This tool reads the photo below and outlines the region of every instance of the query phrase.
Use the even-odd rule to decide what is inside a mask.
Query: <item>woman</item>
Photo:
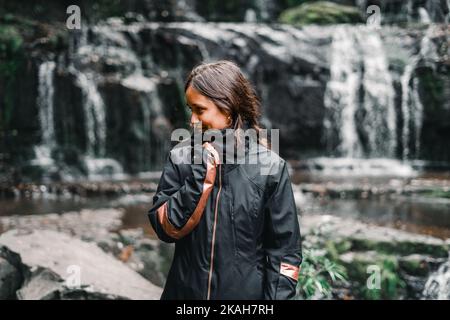
[[[173,148],[169,154],[151,208],[148,213],[151,224],[157,235],[164,242],[175,242],[175,253],[161,299],[289,299],[294,297],[302,258],[300,232],[292,188],[286,162],[268,148],[258,134],[255,143],[239,134],[250,129],[257,133],[262,132],[258,125],[259,103],[254,90],[237,65],[229,61],[224,60],[213,63],[201,64],[192,70],[185,84],[185,93],[188,106],[192,110],[191,127],[200,124],[204,133],[211,131],[223,135],[223,139],[204,134],[199,148],[191,138]],[[235,151],[242,146],[242,154]],[[232,149],[228,141],[233,141]]]

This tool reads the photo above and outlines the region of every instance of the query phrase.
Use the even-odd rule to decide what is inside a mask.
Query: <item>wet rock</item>
[[[163,243],[154,239],[143,238],[143,229],[132,229],[130,230],[123,230],[118,233],[123,240],[123,244],[126,245],[118,256],[120,260],[124,262],[134,270],[153,283],[160,286],[163,286],[166,280],[170,262],[172,260],[174,251],[174,246],[169,244]]]
[[[22,297],[35,297],[40,298],[55,297],[55,292],[60,292],[60,297],[77,297],[77,293],[61,288],[60,278],[67,284],[75,281],[77,290],[82,290],[89,287],[89,292],[93,292],[97,295],[135,299],[159,299],[163,289],[154,285],[109,254],[102,251],[99,247],[92,243],[85,242],[62,233],[49,230],[40,230],[28,231],[10,230],[0,236],[0,245],[7,246],[10,250],[20,254],[23,265],[32,270],[39,267],[49,269],[50,273],[46,271],[33,274],[22,292]],[[90,298],[89,294],[78,291],[78,295]]]
[[[447,260],[444,258],[433,258],[426,255],[416,254],[400,257],[399,262],[401,270],[406,273],[412,276],[425,277],[431,272],[438,269],[439,265]]]
[[[156,285],[162,286],[165,282],[173,255],[174,245],[166,244],[156,240],[146,238],[142,228],[120,230],[122,224],[123,210],[117,209],[100,209],[92,210],[86,209],[79,212],[70,212],[62,214],[54,214],[0,217],[0,230],[6,231],[11,229],[27,232],[34,230],[51,230],[61,232],[88,242],[93,242],[105,252],[115,257]]]
[[[144,178],[155,180],[150,182],[137,181],[117,182],[100,182],[102,181],[90,182],[91,181],[73,183],[67,182],[66,183],[58,182],[47,184],[24,183],[13,186],[0,186],[0,196],[7,198],[16,198],[20,197],[24,198],[51,197],[65,197],[69,196],[92,197],[105,196],[109,197],[128,196],[136,194],[151,193],[155,191],[157,187],[157,182],[155,182],[160,176],[161,172],[156,171],[147,174]]]
[[[447,257],[450,246],[449,242],[434,237],[411,233],[396,229],[371,225],[349,219],[344,219],[337,217],[325,215],[305,216],[302,220],[302,224],[303,230],[307,233],[316,229],[320,229],[327,233],[332,234],[336,242],[343,241],[347,241],[351,243],[351,250],[364,251],[373,250],[386,253],[403,255],[418,254],[425,254],[433,257],[440,258]]]
[[[79,238],[86,241],[101,242],[110,240],[110,232],[116,230],[121,227],[124,211],[119,209],[99,209],[93,210],[85,209],[78,212],[69,212],[62,214],[28,215],[19,215],[0,217],[1,230],[6,231],[11,229],[30,230],[52,230],[65,233]]]
[[[121,300],[127,298],[116,295],[99,292],[95,291],[92,287],[88,286],[72,287],[68,287],[63,279],[56,273],[47,268],[37,267],[32,271],[28,271],[27,279],[23,287],[17,291],[17,298],[21,300]]]
[[[0,246],[0,300],[9,299],[15,299],[16,295],[16,292],[20,287],[22,285],[23,279],[21,271],[21,260],[19,255],[11,251],[7,248],[3,246]]]
[[[304,215],[301,219],[301,225],[303,230],[304,244],[314,243],[325,250],[334,261],[344,267],[348,276],[348,284],[338,283],[333,290],[333,297],[345,299],[351,297],[359,299],[420,299],[431,274],[439,268],[447,261],[449,246],[449,241],[407,232],[400,230],[366,224],[355,220],[339,218],[334,216]],[[379,281],[379,287],[368,288],[367,282],[375,275]],[[429,284],[431,292],[433,284]],[[440,280],[443,276],[436,276]]]
[[[47,268],[37,267],[33,272],[29,271],[28,278],[24,285],[21,289],[17,291],[17,298],[21,300],[53,300],[58,298],[59,292],[63,290],[63,279],[56,273]]]

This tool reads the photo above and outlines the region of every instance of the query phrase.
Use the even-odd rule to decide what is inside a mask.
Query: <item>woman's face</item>
[[[191,86],[189,86],[185,94],[188,107],[191,109],[192,113],[190,121],[191,127],[195,123],[201,121],[203,130],[212,129],[220,129],[227,128],[230,123],[228,116],[221,112],[220,110],[211,99],[203,95],[197,90]]]

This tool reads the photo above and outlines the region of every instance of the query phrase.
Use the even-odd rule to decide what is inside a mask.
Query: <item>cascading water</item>
[[[412,58],[411,63],[407,65],[401,78],[402,96],[401,108],[403,121],[402,132],[402,137],[401,137],[403,149],[402,150],[402,158],[406,160],[412,157],[410,156],[418,155],[420,144],[420,132],[423,107],[421,103],[417,88],[418,84],[417,79],[413,78],[413,73],[419,60],[419,56]],[[410,146],[411,132],[412,130],[416,138],[415,139],[415,153],[411,155]]]
[[[49,165],[53,164],[53,160],[51,156],[51,151],[56,145],[54,126],[54,120],[53,116],[54,112],[54,72],[56,65],[54,61],[45,61],[39,66],[38,75],[38,98],[37,103],[39,111],[39,117],[41,132],[41,143],[34,148],[35,154],[35,158],[31,163],[38,165]]]
[[[118,178],[116,179],[124,178],[123,169],[120,163],[113,159],[106,157],[106,141],[107,137],[106,114],[106,107],[98,88],[96,73],[90,70],[81,70],[77,68],[73,64],[69,67],[71,72],[75,77],[77,86],[81,89],[82,95],[82,103],[84,112],[86,140],[86,153],[84,157],[84,161],[88,172],[89,179]],[[72,49],[74,52],[72,58],[76,57],[81,58],[92,53],[99,48],[94,48],[89,42],[87,37],[88,29],[86,28],[81,35],[77,47]],[[105,55],[108,50],[108,46],[102,46],[97,53]]]
[[[332,141],[337,132],[339,137],[338,152],[340,156],[352,158],[367,157],[394,157],[396,145],[396,118],[394,100],[394,90],[386,56],[381,39],[377,31],[369,27],[355,27],[339,26],[334,33],[331,46],[330,77],[325,94],[325,103],[328,115],[324,122],[327,140]]]
[[[105,108],[103,100],[98,90],[92,74],[76,71],[77,82],[83,93],[83,101],[84,111],[86,118],[87,148],[88,155],[93,156],[103,157],[105,154],[106,126],[105,119]]]
[[[430,275],[425,285],[423,293],[423,298],[425,299],[450,300],[450,260],[441,265],[437,271]]]
[[[414,75],[414,71],[418,65],[433,67],[434,61],[438,60],[436,47],[430,38],[434,31],[434,26],[430,25],[427,29],[420,43],[420,49],[418,54],[412,57],[410,61],[406,66],[403,74],[401,78],[402,96],[401,108],[403,121],[402,134],[402,156],[404,160],[418,157],[420,150],[420,137],[422,128],[423,114],[423,105],[420,99],[418,88],[419,84],[418,79]],[[413,145],[414,151],[410,150]]]
[[[394,100],[395,95],[392,78],[389,69],[387,58],[382,41],[379,34],[374,29],[365,27],[359,32],[357,32],[356,36],[361,49],[364,72],[362,85],[364,89],[363,105],[365,116],[362,120],[362,130],[366,137],[368,148],[369,157],[394,157],[396,145],[396,118]]]
[[[127,25],[114,20],[99,24],[81,32],[72,49],[67,67],[62,59],[58,59],[58,77],[72,81],[81,93],[83,111],[65,115],[70,125],[66,130],[77,130],[63,136],[82,136],[76,140],[76,147],[85,150],[88,161],[96,161],[96,165],[88,166],[98,172],[99,160],[114,157],[133,172],[150,170],[156,162],[154,154],[163,153],[162,141],[167,140],[166,133],[160,133],[158,128],[172,130],[170,121],[180,109],[183,83],[191,62],[204,60],[208,61],[227,56],[241,64],[243,70],[257,85],[267,123],[279,126],[291,136],[300,133],[299,142],[311,149],[311,154],[318,157],[325,156],[341,157],[346,160],[367,159],[371,161],[402,157],[406,160],[417,159],[419,155],[423,108],[419,95],[419,80],[415,71],[435,50],[432,45],[436,35],[423,36],[419,54],[411,55],[416,49],[419,32],[407,35],[404,42],[398,43],[404,32],[384,27],[377,29],[362,25],[325,27],[311,26],[300,28],[284,25],[274,27],[266,24],[224,23],[209,24],[188,22],[168,23],[134,23]],[[323,134],[329,150],[323,150],[323,144],[309,146],[304,140],[320,138]],[[118,144],[123,137],[128,141],[138,142],[133,146],[116,148],[106,144]],[[364,164],[346,161],[332,165],[366,169]],[[391,162],[379,161],[374,166],[394,168]],[[58,92],[56,106],[64,99]],[[287,118],[279,109],[286,105]],[[288,145],[295,149],[295,138]],[[40,83],[45,83],[44,77],[40,76]],[[320,158],[321,167],[325,158]],[[68,83],[62,82],[61,89]]]
[[[353,168],[356,174],[364,174],[364,172],[378,172],[390,175],[414,175],[414,171],[409,165],[396,161],[398,142],[402,142],[404,159],[409,159],[410,153],[409,149],[410,139],[414,138],[414,155],[418,155],[423,108],[418,93],[418,80],[413,78],[413,73],[417,63],[416,57],[406,67],[401,79],[402,92],[401,103],[401,115],[404,120],[404,125],[398,129],[395,103],[396,95],[387,56],[383,42],[378,31],[368,26],[354,27],[338,26],[333,34],[331,47],[330,70],[330,78],[326,88],[324,102],[327,112],[324,120],[325,136],[329,153],[345,159],[328,159],[324,158],[310,160],[314,163],[319,160],[323,164],[328,161],[330,168],[340,167],[344,162],[346,168],[345,172],[350,173],[349,168]],[[365,165],[361,164],[362,158],[368,158]],[[397,138],[397,132],[401,132],[401,138]]]
[[[324,127],[326,128],[327,141],[331,141],[337,130],[340,137],[339,151],[343,156],[350,157],[358,157],[362,156],[362,147],[357,134],[357,130],[355,120],[355,115],[358,103],[357,101],[359,88],[361,81],[360,55],[352,34],[351,30],[339,25],[333,35],[331,47],[330,74],[331,79],[328,83],[324,98],[325,105],[328,109],[328,113],[329,117],[325,119]],[[336,124],[340,124],[339,128],[332,127]]]

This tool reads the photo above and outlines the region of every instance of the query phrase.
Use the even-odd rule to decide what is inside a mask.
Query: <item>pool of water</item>
[[[395,170],[386,175],[380,174],[374,175],[354,174],[346,171],[345,174],[330,175],[329,172],[316,172],[309,170],[292,170],[291,174],[298,208],[301,215],[310,215],[324,214],[356,219],[367,223],[391,227],[422,234],[430,235],[445,239],[450,237],[450,197],[434,196],[430,197],[421,193],[424,189],[449,194],[450,190],[450,172],[425,173],[406,175],[407,170],[403,167],[400,175],[395,175]],[[148,237],[155,237],[147,216],[147,211],[151,206],[153,194],[149,192],[113,197],[100,196],[90,198],[69,195],[59,196],[46,193],[30,198],[0,199],[0,216],[57,213],[62,213],[84,209],[113,208],[124,208],[123,228],[129,228],[142,227]],[[382,195],[374,197],[332,197],[315,193],[305,192],[305,185],[313,185],[313,189],[339,188],[343,187],[358,190],[366,188],[389,191]],[[396,192],[396,188],[402,189],[407,187],[413,190],[406,194]],[[331,172],[340,172],[335,170]]]

